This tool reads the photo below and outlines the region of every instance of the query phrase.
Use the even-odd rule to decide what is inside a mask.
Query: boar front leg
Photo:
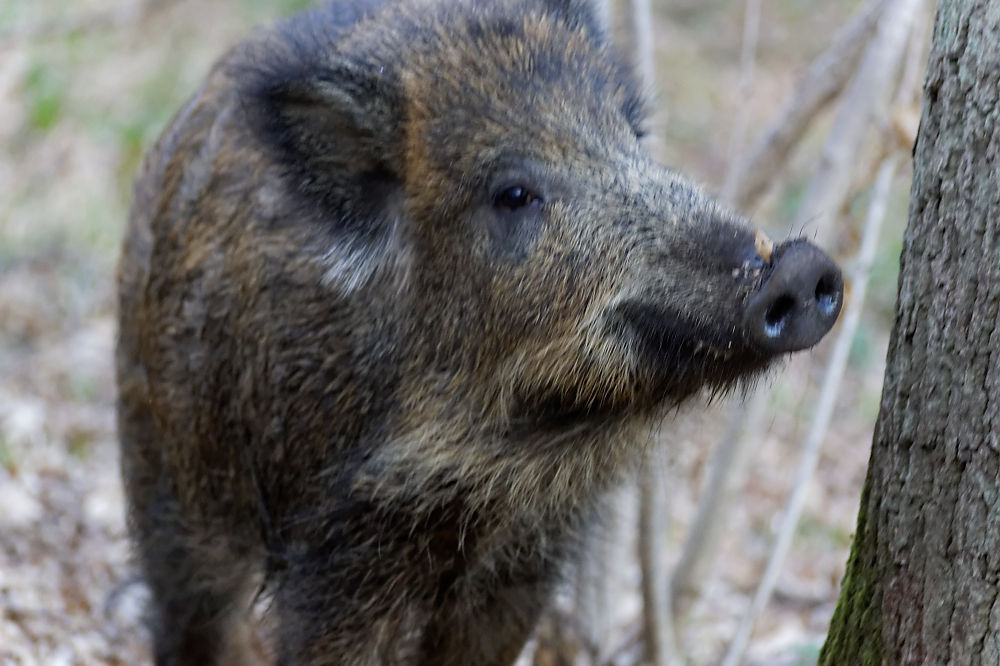
[[[470,608],[467,599],[456,599],[436,612],[424,635],[419,663],[423,666],[461,666],[472,664],[487,666],[508,666],[514,663],[534,628],[548,596],[548,588],[534,583],[498,589],[485,600],[478,600],[475,607]]]

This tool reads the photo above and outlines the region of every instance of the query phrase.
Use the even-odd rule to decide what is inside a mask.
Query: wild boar
[[[151,624],[157,665],[238,663],[243,659],[238,627],[255,592],[270,598],[280,664],[509,664],[517,657],[564,566],[578,551],[576,536],[599,511],[603,495],[642,455],[649,431],[665,412],[703,389],[721,392],[761,373],[777,356],[815,344],[835,322],[843,294],[839,269],[819,250],[800,238],[774,245],[682,177],[652,160],[642,146],[644,102],[632,77],[583,2],[548,0],[334,3],[251,38],[224,56],[147,156],[138,178],[120,267],[117,366],[122,467],[137,558],[152,591]]]

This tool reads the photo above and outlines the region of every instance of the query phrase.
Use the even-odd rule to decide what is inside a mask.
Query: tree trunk
[[[960,0],[940,2],[929,62],[921,124],[916,147],[908,227],[904,239],[898,297],[880,411],[852,549],[837,608],[820,659],[820,664],[946,664],[995,666],[1000,659],[1000,371],[1000,2],[985,0]]]

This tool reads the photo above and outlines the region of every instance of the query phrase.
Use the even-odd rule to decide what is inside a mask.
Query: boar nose
[[[796,241],[776,253],[776,263],[768,279],[750,299],[745,315],[745,322],[752,340],[765,351],[773,353],[791,352],[807,348],[817,343],[832,327],[840,313],[843,297],[843,282],[840,270],[822,251],[806,241]]]

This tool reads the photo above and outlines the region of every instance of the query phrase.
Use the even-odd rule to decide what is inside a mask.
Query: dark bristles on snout
[[[661,370],[653,375],[658,379],[655,387],[647,392],[657,400],[678,403],[703,388],[713,391],[735,389],[739,380],[750,380],[767,367],[774,355],[768,351],[761,351],[738,335],[723,336],[719,330],[685,320],[665,307],[630,300],[616,309],[616,317],[639,344],[639,352],[647,364]]]
[[[763,351],[775,354],[793,352],[813,346],[832,328],[840,312],[843,299],[843,282],[840,270],[822,251],[805,241],[794,240],[776,249],[772,270],[759,290],[751,296],[747,306],[745,322],[749,336]]]

